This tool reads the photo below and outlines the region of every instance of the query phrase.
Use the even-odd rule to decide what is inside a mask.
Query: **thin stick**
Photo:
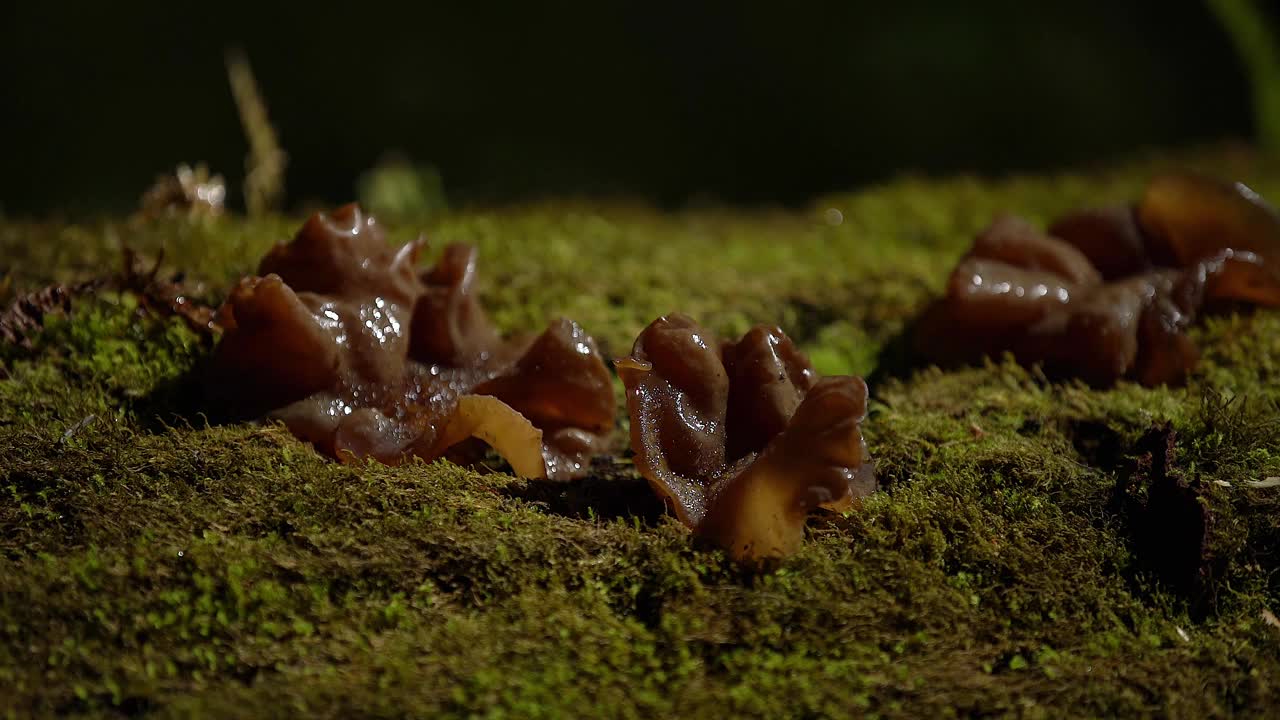
[[[246,158],[246,174],[244,188],[246,207],[250,215],[261,215],[278,208],[284,196],[284,172],[288,157],[280,146],[274,129],[270,123],[265,104],[254,77],[246,55],[240,49],[232,49],[226,53],[226,65],[230,85],[250,150]]]

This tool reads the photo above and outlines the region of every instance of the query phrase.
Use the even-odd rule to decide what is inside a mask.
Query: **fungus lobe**
[[[938,363],[960,363],[1008,351],[1022,364],[1040,364],[1052,375],[1076,377],[1102,387],[1126,376],[1148,386],[1181,382],[1198,360],[1199,351],[1185,333],[1207,303],[1238,302],[1280,306],[1280,216],[1248,188],[1189,175],[1165,175],[1153,180],[1137,207],[1084,210],[1057,220],[1045,234],[1025,221],[1007,215],[997,219],[953,270],[945,296],[928,308],[915,330],[915,348]]]
[[[780,330],[758,325],[737,342],[722,343],[684,314],[659,317],[638,336],[630,356],[615,363],[626,389],[635,464],[657,493],[667,500],[678,518],[698,534],[727,550],[736,560],[751,561],[790,554],[801,545],[806,514],[815,508],[846,509],[878,486],[860,426],[866,414],[867,387],[859,377],[818,377],[808,360]]]
[[[216,321],[225,330],[211,361],[208,383],[213,397],[243,413],[280,419],[297,436],[342,461],[367,457],[393,464],[412,454],[429,460],[446,455],[467,458],[469,438],[480,438],[504,456],[518,474],[529,477],[569,478],[584,473],[590,456],[603,446],[613,426],[613,399],[610,377],[592,339],[574,322],[559,319],[532,341],[504,340],[493,328],[475,296],[476,250],[466,245],[449,245],[436,265],[420,275],[415,268],[421,241],[391,249],[379,224],[353,204],[310,218],[291,242],[274,247],[261,262],[258,275],[242,279],[219,310]]]

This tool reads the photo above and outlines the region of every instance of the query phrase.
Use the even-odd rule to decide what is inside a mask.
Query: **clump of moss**
[[[904,179],[866,192],[828,197],[806,211],[657,213],[634,206],[551,205],[446,214],[423,222],[434,244],[463,240],[480,245],[487,306],[505,329],[539,326],[557,312],[577,318],[616,355],[653,316],[675,309],[692,312],[726,335],[764,321],[788,327],[825,372],[877,373],[868,438],[888,488],[853,514],[815,519],[803,551],[769,574],[743,571],[659,513],[624,457],[599,463],[600,477],[552,488],[447,463],[349,467],[327,462],[276,426],[212,424],[184,400],[183,382],[209,350],[182,322],[150,315],[126,295],[101,295],[46,323],[30,350],[7,352],[0,392],[0,693],[9,715],[51,714],[278,715],[771,715],[953,716],[974,714],[1210,716],[1257,710],[1280,703],[1280,632],[1262,613],[1280,611],[1280,490],[1248,484],[1280,473],[1280,447],[1265,429],[1280,421],[1280,313],[1217,317],[1195,331],[1207,357],[1187,388],[1091,390],[1002,362],[945,372],[899,364],[890,349],[976,231],[1000,208],[1037,217],[1131,197],[1163,159],[1081,174],[997,181]],[[0,247],[14,267],[15,290],[84,277],[116,263],[121,245],[166,258],[210,302],[295,224],[286,217],[191,222],[0,225]],[[1207,612],[1141,568],[1114,493],[1140,436],[1162,422],[1178,431],[1180,470],[1202,482],[1217,523],[1212,552],[1224,562]],[[1280,196],[1280,168],[1235,151],[1178,158]]]

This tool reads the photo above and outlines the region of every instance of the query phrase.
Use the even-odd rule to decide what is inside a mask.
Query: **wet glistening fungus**
[[[951,274],[945,296],[930,306],[918,324],[914,337],[916,349],[935,362],[953,365],[1008,351],[1022,364],[1040,364],[1053,376],[1078,378],[1099,387],[1127,377],[1147,386],[1181,383],[1199,359],[1199,350],[1185,332],[1204,308],[1226,304],[1280,305],[1280,215],[1247,187],[1184,174],[1169,174],[1153,179],[1137,206],[1079,211],[1057,220],[1045,233],[1018,217],[1003,215],[982,233]]]
[[[213,398],[243,414],[282,420],[293,434],[342,461],[370,457],[393,465],[406,457],[472,459],[480,448],[472,438],[484,441],[506,459],[519,476],[562,479],[583,475],[591,456],[602,449],[613,426],[615,411],[610,376],[590,336],[570,320],[557,320],[533,340],[503,339],[491,324],[475,295],[476,249],[460,244],[447,246],[437,264],[421,274],[415,266],[422,243],[416,240],[397,249],[388,246],[381,225],[353,204],[311,217],[291,242],[274,247],[261,262],[257,275],[242,279],[216,314],[224,332],[210,363],[208,386]]]
[[[867,387],[859,377],[818,377],[808,360],[780,330],[758,325],[737,342],[721,342],[687,316],[675,314],[658,318],[637,337],[631,355],[615,363],[626,389],[636,467],[686,525],[742,562],[792,554],[801,544],[806,514],[819,507],[842,510],[875,490],[877,483],[860,425],[866,415]]]

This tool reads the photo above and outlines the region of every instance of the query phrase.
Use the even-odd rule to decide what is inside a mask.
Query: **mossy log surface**
[[[628,204],[541,204],[428,218],[385,218],[397,242],[424,231],[435,249],[455,240],[480,246],[482,297],[504,330],[539,328],[557,314],[580,321],[612,356],[624,354],[638,330],[660,313],[681,310],[728,335],[764,321],[785,327],[824,372],[871,375],[873,404],[866,432],[886,488],[853,513],[814,518],[802,552],[768,571],[746,571],[700,545],[659,507],[620,449],[585,481],[555,486],[515,480],[497,465],[468,469],[446,463],[351,467],[328,462],[278,426],[208,422],[187,382],[209,348],[179,320],[146,312],[131,295],[106,292],[83,298],[0,357],[0,716],[88,715],[381,717],[748,716],[1266,716],[1280,705],[1280,489],[1259,482],[1280,472],[1280,311],[1212,316],[1193,332],[1205,355],[1187,387],[1146,389],[1127,382],[1101,392],[1001,362],[947,372],[905,364],[898,350],[903,332],[980,228],[1006,208],[1043,222],[1070,208],[1131,200],[1158,166],[1198,167],[1280,198],[1280,164],[1242,151],[1214,151],[1058,175],[986,181],[904,179],[863,191],[826,197],[804,210],[660,212]],[[60,224],[0,220],[0,245],[10,294],[114,271],[125,245],[185,275],[195,294],[213,302],[300,218]],[[1117,493],[1148,430],[1167,424],[1176,432],[1176,469],[1212,522],[1188,584],[1166,576]]]

